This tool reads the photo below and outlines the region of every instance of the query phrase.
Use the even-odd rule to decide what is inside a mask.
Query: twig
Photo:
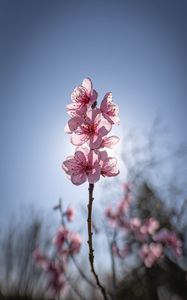
[[[88,187],[89,195],[89,202],[87,208],[88,206],[88,216],[87,220],[88,232],[88,238],[89,254],[89,258],[91,270],[95,278],[97,285],[99,288],[103,296],[103,298],[104,300],[108,300],[108,299],[105,288],[104,287],[100,282],[99,278],[95,270],[94,265],[94,252],[92,244],[92,234],[93,236],[92,229],[92,222],[91,224],[92,216],[92,204],[94,199],[93,196],[94,184],[89,184],[89,189]]]
[[[116,274],[116,268],[115,259],[113,251],[113,245],[117,244],[116,243],[116,239],[117,233],[116,227],[113,232],[112,240],[110,240],[106,226],[104,226],[105,231],[108,245],[109,250],[110,254],[111,261],[112,275],[112,293],[110,295],[112,300],[116,300],[117,285]]]
[[[67,281],[76,295],[82,300],[86,300],[87,299],[83,297],[79,291],[71,281],[70,278],[65,275]]]
[[[112,267],[112,275],[113,291],[113,300],[116,300],[116,292],[117,288],[116,277],[116,271],[115,260],[113,250],[113,245],[115,245],[115,237],[114,237],[109,246],[110,248],[111,261]]]

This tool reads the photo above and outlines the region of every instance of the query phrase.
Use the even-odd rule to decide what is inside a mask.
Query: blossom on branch
[[[111,124],[119,124],[120,120],[118,115],[119,113],[119,109],[117,105],[113,102],[112,97],[112,93],[110,92],[105,95],[103,100],[102,100],[100,108],[103,115]]]
[[[85,147],[81,147],[83,148],[78,148],[75,153],[74,156],[71,156],[67,157],[67,160],[63,162],[62,167],[66,174],[70,175],[71,180],[73,184],[78,185],[82,184],[83,183],[88,180],[88,182],[93,184],[99,180],[100,176],[99,156],[98,155],[94,150],[90,150]]]
[[[90,78],[85,78],[82,83],[82,85],[77,86],[74,90],[71,95],[71,99],[73,103],[67,105],[67,110],[69,115],[73,117],[74,116],[78,115],[82,115],[86,113],[88,107],[89,108],[97,99],[97,92],[93,89],[92,84],[92,82]]]
[[[71,117],[66,126],[65,127],[65,132],[71,135],[71,143],[77,147],[73,156],[69,156],[62,164],[62,168],[66,173],[73,184],[78,185],[82,184],[87,181],[91,184],[95,183],[100,179],[100,175],[110,177],[116,176],[119,174],[119,170],[117,166],[117,159],[113,157],[108,157],[107,151],[101,151],[102,148],[112,148],[119,142],[119,138],[116,136],[108,136],[113,124],[119,124],[119,118],[118,114],[119,110],[116,104],[112,102],[112,93],[107,93],[102,102],[100,108],[97,108],[97,93],[93,88],[91,79],[85,78],[82,83],[82,85],[76,87],[71,95],[72,103],[67,106],[68,113]]]

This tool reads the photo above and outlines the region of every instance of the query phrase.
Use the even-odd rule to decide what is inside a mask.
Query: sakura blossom
[[[109,177],[116,176],[119,174],[119,170],[117,166],[117,159],[113,157],[108,157],[108,155],[106,151],[101,151],[100,154],[100,158],[101,174],[104,178],[105,176]]]
[[[90,107],[97,99],[97,93],[93,88],[91,79],[87,77],[83,80],[82,85],[77,86],[74,90],[71,95],[71,99],[73,103],[67,105],[68,114],[73,117],[73,116],[80,115],[86,113],[88,107]]]
[[[92,109],[91,111],[87,112],[83,122],[74,130],[72,134],[71,141],[73,145],[78,146],[83,144],[87,142],[87,143],[91,149],[95,149],[99,148],[102,142],[102,138],[109,133],[112,127],[110,122],[109,122],[104,118],[103,117],[99,109]]]
[[[124,237],[128,236],[130,241],[134,241],[140,249],[139,250],[139,256],[142,261],[147,268],[151,267],[158,262],[166,254],[167,250],[171,250],[175,256],[182,255],[182,242],[174,231],[169,230],[166,228],[162,227],[158,220],[153,217],[142,219],[137,216],[130,216],[128,211],[132,202],[131,187],[129,190],[129,185],[124,185],[126,192],[124,196],[124,199],[120,200],[115,209],[113,209],[109,206],[105,211],[105,215],[108,220],[109,226],[115,230],[121,238],[121,244],[119,248],[118,244],[120,240],[115,241],[114,250],[115,255],[120,258],[124,258],[126,254],[126,249],[130,249],[131,246],[128,243],[124,244]]]
[[[143,244],[140,250],[140,256],[143,260],[146,267],[150,268],[154,263],[158,261],[158,259],[162,256],[163,252],[163,248],[162,244],[158,243],[153,243],[149,244],[145,243],[146,244]]]
[[[69,253],[74,254],[72,255],[79,253],[82,242],[82,238],[81,237],[78,233],[70,232],[68,237],[69,247]]]
[[[71,180],[73,184],[78,185],[82,184],[83,183],[88,180],[88,182],[93,184],[94,183],[98,181],[100,177],[100,171],[99,158],[98,154],[94,151],[85,147],[83,148],[78,148],[73,156],[68,157],[66,161],[63,162],[62,167],[66,174],[70,175]]]
[[[167,229],[161,229],[158,233],[154,235],[153,239],[157,242],[162,242],[166,247],[171,248],[176,255],[181,255],[182,253],[182,242],[177,236],[175,232],[170,231]]]
[[[33,254],[33,258],[36,264],[47,274],[48,280],[48,288],[51,296],[54,297],[58,296],[66,287],[66,280],[64,276],[64,272],[65,270],[63,264],[58,260],[50,258],[42,254],[42,252],[38,249],[36,249]]]
[[[67,231],[69,230],[65,229],[62,225],[57,232],[57,233],[53,241],[53,242],[56,246],[59,251],[63,246],[68,237],[69,232]]]
[[[95,183],[100,179],[100,175],[110,177],[117,176],[119,173],[119,169],[117,165],[117,159],[113,157],[108,157],[106,152],[101,151],[102,148],[107,148],[112,149],[119,141],[119,137],[115,136],[108,136],[112,128],[112,125],[120,123],[118,114],[119,110],[116,104],[112,102],[112,92],[106,94],[99,109],[97,106],[97,93],[93,88],[91,79],[87,77],[83,80],[82,85],[77,86],[71,95],[72,104],[67,105],[68,113],[71,117],[65,127],[65,132],[71,135],[70,140],[73,145],[80,148],[75,150],[75,154],[67,157],[67,158],[62,164],[62,168],[74,185],[80,185],[87,181],[91,184]]]
[[[68,207],[65,213],[66,216],[68,221],[71,222],[73,220],[75,212],[73,208],[74,207]]]
[[[62,294],[64,295],[67,291],[68,286],[67,271],[69,260],[70,257],[75,259],[75,255],[77,255],[80,251],[82,243],[82,239],[78,232],[69,230],[66,225],[66,219],[67,215],[74,216],[74,211],[73,207],[68,207],[66,211],[61,210],[62,208],[60,200],[58,205],[54,208],[61,211],[61,217],[62,225],[58,229],[54,237],[52,245],[55,251],[51,251],[47,254],[43,254],[41,250],[38,248],[33,252],[33,258],[36,265],[43,270],[46,275],[47,279],[47,287],[49,294],[49,296],[56,299]]]
[[[101,103],[101,104],[100,108],[103,115],[111,124],[119,124],[120,119],[119,118],[118,113],[119,115],[119,109],[117,105],[113,102],[112,98],[112,94],[110,91],[108,94],[107,92],[103,99]]]

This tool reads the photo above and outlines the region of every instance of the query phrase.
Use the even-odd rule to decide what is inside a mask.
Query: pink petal
[[[90,98],[90,104],[92,104],[97,100],[98,94],[95,89],[94,91],[93,89],[92,94]]]
[[[119,171],[116,165],[117,163],[117,159],[115,158],[110,157],[108,158],[103,162],[102,171],[102,172],[104,175],[109,177],[116,176],[119,174]]]
[[[86,165],[86,161],[87,163],[84,153],[81,151],[76,151],[74,157],[75,155],[75,160],[79,163],[83,165]]]
[[[120,118],[117,116],[108,116],[108,118],[106,117],[108,120],[112,122],[112,124],[116,124],[119,125],[120,123]]]
[[[91,79],[87,77],[87,78],[84,79],[82,83],[82,85],[85,89],[86,87],[87,93],[87,95],[90,96],[92,89],[92,83]]]
[[[86,134],[77,134],[74,132],[73,131],[71,138],[71,143],[76,146],[79,146],[85,143],[89,138],[90,137]]]
[[[69,134],[73,133],[72,132],[69,127],[68,122],[64,128],[65,133]]]
[[[75,157],[72,157],[68,159],[62,163],[62,169],[69,175],[70,175],[77,170],[77,163],[75,159],[73,158]]]
[[[72,174],[71,176],[71,180],[73,184],[78,185],[82,184],[87,180],[87,176],[85,172],[77,174]]]
[[[87,119],[91,125],[92,124],[93,124],[95,119],[97,115],[100,111],[97,110],[99,109],[94,108],[96,109],[92,109],[88,110],[86,116],[87,116],[86,121],[87,123]]]
[[[85,146],[78,146],[76,149],[76,151],[80,151],[83,152],[85,157],[87,158],[90,151],[90,150],[87,146],[83,145]]]
[[[102,142],[102,137],[96,134],[93,134],[87,142],[88,144],[91,149],[95,149],[99,148]]]
[[[120,140],[119,137],[115,136],[112,136],[108,137],[104,136],[102,142],[101,147],[106,147],[111,149],[111,147],[112,149],[114,145],[115,146],[119,141]]]
[[[102,137],[108,134],[110,131],[112,127],[111,123],[103,117],[102,118],[99,123],[97,129],[98,134],[102,136]]]
[[[99,153],[94,151],[95,150],[91,150],[88,155],[88,163],[90,166],[94,166],[95,164],[99,162],[100,157]]]
[[[112,102],[112,94],[113,93],[110,92],[106,93],[101,103],[100,107],[102,111],[103,112],[107,112],[108,108],[108,102]]]
[[[89,172],[88,177],[88,182],[93,184],[99,180],[100,176],[100,168],[98,164],[96,164],[94,168]]]
[[[99,108],[96,108],[92,109],[89,113],[90,119],[92,120],[92,122],[97,123],[102,119],[102,114]]]
[[[107,151],[100,151],[100,160],[104,162],[108,157],[108,155]]]
[[[67,125],[66,125],[64,130],[65,130],[66,133],[71,133],[75,130],[76,130],[78,126],[80,126],[83,121],[84,120],[80,117],[78,116],[74,116],[76,117],[73,117],[69,120]]]

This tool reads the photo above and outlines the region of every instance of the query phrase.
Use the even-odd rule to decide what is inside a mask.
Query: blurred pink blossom
[[[78,233],[70,232],[68,237],[69,247],[69,253],[73,255],[78,253],[80,250],[81,245],[82,243],[82,239],[80,235]]]
[[[63,246],[68,237],[69,231],[62,226],[59,227],[61,228],[59,228],[53,241],[53,242],[56,246],[59,251]]]
[[[35,249],[33,253],[33,258],[36,263],[44,270],[47,270],[49,263],[47,257],[44,255],[42,253],[39,249]]]
[[[149,268],[150,267],[155,263],[159,260],[158,259],[162,256],[163,252],[163,248],[162,244],[158,243],[152,243],[150,244],[144,243],[141,248],[140,251],[140,257],[143,259],[145,266]]]
[[[68,207],[65,213],[66,216],[68,221],[70,222],[74,219],[75,211],[73,207]]]
[[[161,242],[167,246],[168,247],[172,249],[176,255],[181,255],[182,253],[182,242],[177,236],[175,232],[170,231],[167,229],[161,229],[158,233],[154,235],[153,239],[157,242]]]

